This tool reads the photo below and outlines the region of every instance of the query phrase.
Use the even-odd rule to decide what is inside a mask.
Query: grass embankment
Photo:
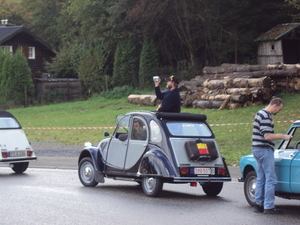
[[[15,115],[23,127],[115,127],[115,119],[117,115],[136,110],[155,110],[155,107],[143,106],[128,103],[126,98],[115,100],[108,100],[98,97],[84,101],[80,101],[33,107],[14,109],[8,110]],[[257,111],[266,106],[255,106],[247,108],[241,108],[233,110],[198,109],[190,108],[182,108],[182,112],[206,114],[208,119],[208,124],[220,124],[245,123],[237,125],[211,126],[214,132],[220,149],[228,164],[233,165],[237,165],[240,157],[251,152],[251,145],[252,125],[253,119]],[[98,129],[94,130],[72,129],[60,130],[56,129],[52,130],[48,130],[26,129],[25,131],[29,140],[50,140],[67,144],[82,144],[87,141],[97,144],[103,137],[104,130]],[[279,114],[273,117],[274,121],[296,120],[300,118],[300,94],[282,94],[277,96],[282,98],[286,105]],[[275,123],[275,133],[285,133],[288,128],[291,124],[290,122],[285,122],[281,123]],[[104,131],[114,131],[108,129]]]

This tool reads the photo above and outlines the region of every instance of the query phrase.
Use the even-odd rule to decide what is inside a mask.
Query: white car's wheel
[[[12,167],[12,169],[15,173],[20,174],[27,170],[29,163],[30,162],[24,162],[22,163],[14,163]]]
[[[93,162],[91,158],[90,157],[86,157],[82,159],[79,164],[78,171],[79,178],[82,184],[87,187],[95,187],[98,183],[95,179],[95,170]]]

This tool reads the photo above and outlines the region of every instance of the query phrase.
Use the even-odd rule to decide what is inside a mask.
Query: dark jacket
[[[177,88],[170,91],[170,90],[163,92],[161,92],[159,87],[155,87],[155,92],[158,99],[162,100],[162,105],[158,110],[158,112],[180,112],[181,108],[180,107],[181,104],[179,91]]]

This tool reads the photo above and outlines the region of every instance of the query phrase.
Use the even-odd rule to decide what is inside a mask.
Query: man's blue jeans
[[[271,209],[275,207],[274,205],[275,195],[275,186],[277,182],[277,180],[275,170],[274,152],[272,149],[266,148],[253,148],[252,152],[256,160],[257,170],[257,178],[255,192],[255,202],[259,205],[265,206],[264,207],[264,209]]]

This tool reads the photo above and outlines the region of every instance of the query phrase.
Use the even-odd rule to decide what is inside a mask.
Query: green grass
[[[145,106],[139,106],[135,104],[129,104],[126,97],[116,100],[107,100],[98,96],[85,101],[79,101],[34,107],[22,108],[7,110],[15,115],[23,127],[115,127],[115,119],[117,115],[136,110],[155,110],[155,107]],[[215,134],[220,150],[229,165],[237,165],[241,156],[251,152],[251,145],[252,125],[253,119],[257,111],[265,107],[266,106],[256,106],[245,108],[240,108],[233,110],[200,109],[188,108],[182,108],[182,112],[206,114],[208,119],[208,124],[250,123],[248,124],[217,126],[212,126],[212,129]],[[73,130],[69,129],[64,130],[26,129],[25,131],[29,140],[50,140],[72,145],[77,144],[83,145],[84,142],[89,141],[95,144],[104,138],[103,133],[105,131],[113,132],[113,129],[101,130],[103,129],[89,130],[77,129]],[[279,114],[273,117],[274,121],[295,120],[299,119],[300,111],[300,94],[281,94],[277,96],[282,98],[286,105]],[[285,133],[291,124],[289,121],[282,123],[275,123],[275,133]]]

